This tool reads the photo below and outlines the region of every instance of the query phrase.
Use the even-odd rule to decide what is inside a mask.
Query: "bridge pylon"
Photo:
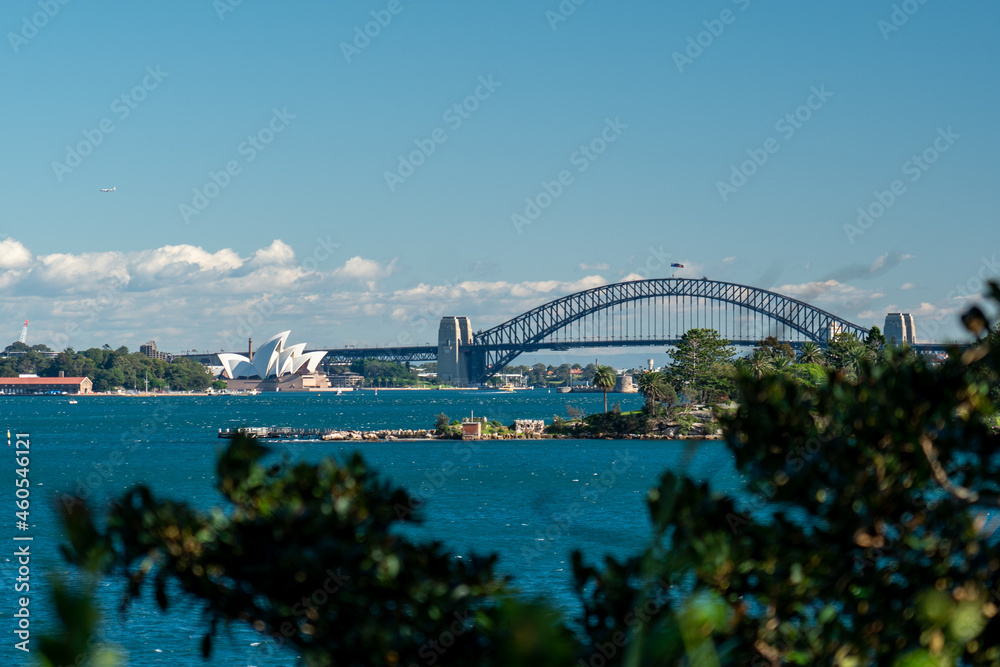
[[[438,354],[438,377],[441,381],[450,383],[455,386],[462,387],[469,386],[471,376],[470,372],[469,351],[462,348],[472,345],[473,341],[470,321],[468,317],[447,317],[442,317],[439,327]]]

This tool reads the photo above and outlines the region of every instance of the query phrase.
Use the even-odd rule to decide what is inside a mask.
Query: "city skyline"
[[[0,222],[0,322],[14,342],[25,318],[32,321],[29,341],[78,348],[119,343],[134,349],[152,338],[165,350],[222,350],[249,316],[255,338],[290,328],[319,347],[435,340],[436,328],[413,325],[445,315],[469,315],[475,328],[488,328],[547,301],[585,288],[642,277],[702,277],[746,284],[793,296],[856,323],[881,326],[888,312],[913,313],[919,340],[961,338],[957,316],[999,270],[994,220],[997,91],[984,83],[1000,49],[990,34],[1000,10],[990,3],[848,2],[829,7],[769,6],[746,0],[677,8],[651,3],[509,3],[499,8],[389,0],[340,6],[310,3],[280,8],[228,2],[136,7],[17,0],[3,9],[5,81],[13,91],[0,185],[6,206]]]

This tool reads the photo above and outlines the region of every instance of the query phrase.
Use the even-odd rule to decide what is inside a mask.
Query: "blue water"
[[[72,405],[67,397],[0,397],[0,428],[30,434],[30,530],[16,528],[14,446],[9,449],[0,473],[0,594],[0,665],[30,663],[25,654],[14,649],[12,615],[21,594],[13,592],[17,569],[13,536],[31,536],[31,637],[50,627],[51,619],[45,572],[69,572],[59,555],[60,532],[52,501],[61,491],[84,495],[97,508],[135,483],[147,482],[157,494],[207,508],[222,502],[213,485],[214,458],[225,442],[217,438],[217,429],[244,425],[349,428],[430,428],[441,411],[456,419],[473,414],[509,424],[516,418],[552,419],[554,415],[567,416],[567,404],[590,413],[603,409],[601,394],[561,394],[537,390],[512,394],[463,391],[371,391],[341,395],[299,394],[217,397],[81,397]],[[607,553],[619,557],[641,550],[651,534],[643,498],[666,469],[710,482],[716,491],[743,496],[729,452],[721,442],[671,441],[547,440],[543,441],[431,441],[342,444],[315,442],[272,443],[276,453],[310,461],[360,450],[371,466],[424,499],[424,525],[407,530],[414,540],[441,540],[455,553],[499,553],[501,569],[525,595],[541,596],[573,616],[577,608],[571,587],[570,551],[579,547],[593,563]],[[105,611],[104,636],[123,650],[129,665],[200,665],[201,617],[189,603],[163,614],[147,599],[120,618],[116,612],[122,589],[102,581],[100,599]],[[217,641],[211,664],[268,666],[296,664],[295,652],[269,644],[266,638],[239,624]],[[641,397],[610,395],[609,405],[620,401],[623,411],[638,408]],[[584,510],[560,529],[554,519],[579,503]]]

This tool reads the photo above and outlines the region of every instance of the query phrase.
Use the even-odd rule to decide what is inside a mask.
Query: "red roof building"
[[[23,395],[68,394],[92,394],[92,381],[85,377],[0,377],[0,394],[7,395]]]

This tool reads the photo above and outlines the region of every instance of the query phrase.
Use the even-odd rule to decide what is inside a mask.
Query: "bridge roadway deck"
[[[393,347],[354,347],[328,350],[325,361],[329,363],[348,362],[364,359],[374,359],[400,362],[437,361],[438,346],[421,346]],[[524,353],[540,351],[567,351],[573,349],[625,347],[645,347],[672,346],[680,343],[679,339],[636,339],[611,341],[605,340],[557,341],[519,345],[483,345],[463,346],[463,349],[490,351],[517,349]],[[910,347],[921,353],[945,352],[949,348],[947,344],[933,343],[931,344],[916,344]],[[739,347],[753,347],[759,344],[759,340],[731,340],[729,344]],[[782,341],[794,348],[799,348],[805,341]]]

